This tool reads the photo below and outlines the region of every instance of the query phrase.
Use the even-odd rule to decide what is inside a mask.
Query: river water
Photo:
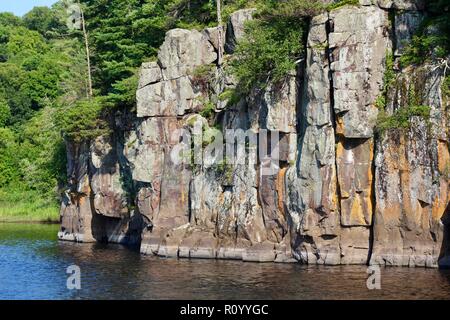
[[[78,244],[57,241],[58,225],[26,224],[0,224],[0,299],[450,299],[450,272],[436,269],[381,268],[381,290],[368,290],[366,283],[368,269],[364,266],[304,266],[297,264],[260,264],[235,261],[195,260],[180,260],[141,256],[138,251],[118,245]],[[79,265],[81,273],[81,290],[67,290],[67,268],[72,265]]]

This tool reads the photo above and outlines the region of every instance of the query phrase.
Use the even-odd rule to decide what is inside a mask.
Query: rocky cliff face
[[[434,267],[449,264],[448,205],[450,200],[448,114],[447,102],[440,91],[444,71],[433,64],[396,72],[395,82],[383,93],[387,53],[392,52],[398,57],[425,15],[422,1],[361,1],[361,6],[345,6],[313,18],[310,25],[305,62],[281,85],[269,84],[265,90],[255,90],[247,97],[235,102],[225,98],[227,90],[238,85],[226,72],[226,66],[217,66],[218,43],[216,27],[202,31],[175,29],[168,32],[157,61],[143,64],[137,94],[137,115],[117,115],[115,134],[79,145],[67,143],[69,184],[61,208],[62,225],[59,237],[64,240],[140,243],[141,253],[168,257],[238,259],[249,261],[299,262],[313,264],[372,264]],[[387,94],[386,113],[392,114],[409,106],[409,94],[412,90],[431,111],[430,119],[413,117],[410,128],[379,133],[375,129],[379,110],[374,103],[381,94]],[[230,56],[243,33],[243,25],[252,15],[253,10],[242,10],[233,14],[227,26],[224,48]],[[199,135],[204,147],[184,155],[189,161],[175,161]],[[223,135],[236,134],[225,147],[217,143]],[[245,149],[231,162],[229,150],[238,150],[241,144]],[[278,151],[277,165],[273,165],[268,156]],[[259,141],[271,141],[266,151],[261,149]],[[222,156],[223,161],[211,161]]]

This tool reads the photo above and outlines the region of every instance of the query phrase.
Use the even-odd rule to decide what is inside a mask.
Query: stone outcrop
[[[244,10],[239,10],[231,14],[228,24],[227,24],[225,45],[224,45],[226,53],[231,54],[233,53],[238,40],[244,36],[245,30],[245,22],[252,19],[253,14],[257,11],[254,9],[242,9]]]
[[[445,108],[440,92],[441,78],[441,71],[433,66],[427,65],[413,70],[409,69],[399,76],[389,95],[387,110],[391,113],[399,109],[413,107],[411,99],[420,99],[415,103],[431,107],[430,120],[417,117],[412,118],[411,128],[405,132],[391,131],[378,140],[377,146],[375,188],[377,205],[375,210],[374,239],[372,263],[409,266],[436,266],[443,241],[443,224],[442,219],[447,205],[450,201],[450,180],[445,168],[449,165],[450,156],[448,144],[449,138],[445,129],[449,126]]]
[[[344,7],[316,17],[312,21],[307,44],[306,72],[301,106],[303,127],[299,142],[300,148],[296,173],[291,173],[288,183],[291,194],[290,205],[298,236],[293,246],[300,260],[310,263],[331,264],[342,264],[364,263],[368,260],[370,231],[374,204],[373,185],[374,128],[378,111],[374,103],[382,88],[386,53],[390,48],[388,28],[388,13],[375,6]]]
[[[143,221],[140,215],[129,210],[127,193],[124,187],[124,175],[120,163],[120,144],[114,136],[102,136],[89,143],[68,143],[66,147],[68,163],[67,172],[69,184],[62,197],[61,212],[61,229],[57,237],[62,240],[81,242],[93,242],[97,241],[136,244],[140,242],[141,233]]]
[[[424,17],[424,1],[361,0],[359,6],[344,6],[312,18],[307,39],[305,60],[280,84],[270,83],[262,90],[258,87],[239,101],[224,100],[224,92],[240,85],[218,64],[218,28],[208,28],[203,31],[176,29],[169,31],[155,61],[142,64],[137,91],[137,112],[121,120],[113,134],[82,143],[67,143],[69,187],[64,195],[61,209],[62,225],[59,239],[77,241],[106,241],[124,243],[140,243],[141,252],[165,257],[233,259],[262,262],[298,262],[312,264],[371,264],[436,267],[449,265],[448,204],[450,200],[449,169],[448,103],[440,89],[444,71],[433,64],[396,72],[395,80],[386,93],[384,81],[388,54],[399,58]],[[421,98],[414,103],[430,106],[430,118],[411,117],[410,127],[402,130],[377,131],[378,108],[375,103],[381,95],[386,95],[386,115],[411,107],[410,92]],[[255,10],[247,9],[233,13],[227,25],[224,46],[226,54],[232,54]],[[218,142],[229,135],[233,137],[224,146]],[[270,141],[266,149],[261,147],[260,141]],[[274,164],[271,157],[274,153],[279,155]]]

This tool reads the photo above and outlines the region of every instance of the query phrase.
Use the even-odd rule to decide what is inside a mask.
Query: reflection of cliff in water
[[[114,244],[58,242],[55,238],[55,226],[41,225],[10,225],[0,224],[0,299],[170,299],[352,299],[450,299],[450,271],[419,268],[381,268],[382,290],[368,290],[366,286],[367,275],[365,266],[338,266],[334,267],[310,266],[295,264],[268,264],[246,263],[239,261],[212,260],[166,259],[139,255],[138,251]],[[78,291],[70,291],[66,289],[67,267],[74,264],[80,267],[82,289]],[[32,232],[35,236],[29,237]]]

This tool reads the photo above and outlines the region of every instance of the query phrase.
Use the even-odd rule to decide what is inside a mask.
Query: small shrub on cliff
[[[201,116],[207,119],[211,119],[213,116],[215,112],[215,108],[214,104],[211,101],[207,100],[209,101],[204,101],[203,108],[200,113]]]
[[[401,58],[400,57],[401,66],[404,67],[411,65],[418,65],[422,64],[426,61],[433,57],[440,58],[446,58],[448,52],[446,48],[445,49],[446,44],[449,40],[446,36],[442,35],[419,34],[414,36],[413,37],[410,44],[405,48],[405,51]]]
[[[193,71],[191,75],[191,80],[194,85],[195,86],[199,88],[203,93],[208,93],[209,90],[211,86],[211,81],[214,77],[214,65],[202,65],[193,70]]]
[[[80,101],[73,105],[63,107],[55,116],[55,120],[62,132],[65,138],[75,142],[81,142],[99,136],[108,132],[108,126],[106,121],[102,115],[103,107],[102,99],[97,98],[97,99],[84,100]]]
[[[390,75],[389,67],[385,73],[385,83],[382,96],[383,105],[379,106],[379,111],[376,128],[377,132],[381,134],[386,130],[397,129],[401,130],[411,128],[411,121],[413,117],[419,117],[425,120],[429,125],[431,107],[420,104],[423,103],[421,94],[418,91],[414,82],[409,84],[407,95],[407,100],[398,109],[394,111],[392,115],[388,115],[385,108],[386,108],[387,93],[395,79],[395,74]],[[391,58],[388,58],[387,66],[390,67],[391,62]],[[380,101],[378,99],[376,103]]]
[[[241,95],[245,95],[253,88],[264,89],[269,82],[280,83],[296,68],[304,56],[306,39],[310,18],[326,10],[332,10],[347,4],[359,4],[357,0],[345,0],[327,6],[321,0],[301,0],[267,1],[261,1],[260,9],[254,20],[247,22],[245,29],[245,36],[238,43],[231,65],[232,72],[239,82],[238,90]]]
[[[429,14],[424,20],[419,29],[410,42],[400,60],[402,67],[405,67],[411,65],[418,65],[422,64],[428,60],[435,58],[446,59],[450,53],[450,0],[429,0],[427,3],[427,7]]]
[[[304,52],[304,47],[303,42],[307,25],[303,19],[292,17],[270,17],[272,18],[261,20],[256,20],[248,22],[246,26],[246,36],[239,43],[236,48],[235,57],[231,63],[232,71],[239,82],[239,89],[242,94],[248,92],[254,87],[264,89],[269,82],[281,82],[291,71],[295,69]]]
[[[138,76],[136,72],[131,76],[118,81],[112,85],[112,91],[108,94],[107,99],[109,104],[113,107],[121,107],[134,106],[136,102],[136,89],[138,85]]]
[[[394,57],[392,53],[393,52],[387,52],[385,61],[386,65],[385,67],[386,67],[383,79],[383,89],[381,93],[377,98],[375,102],[375,106],[380,110],[384,110],[386,103],[386,97],[388,93],[389,89],[395,80],[394,61]]]
[[[218,99],[223,102],[226,102],[228,106],[229,105],[233,105],[237,104],[240,100],[240,97],[237,91],[233,89],[227,89],[219,95]]]
[[[233,184],[233,181],[234,169],[233,165],[229,163],[230,161],[225,157],[222,161],[213,167],[213,168],[221,178],[221,183],[228,186]]]
[[[385,111],[383,110],[380,111],[377,121],[377,130],[380,134],[387,130],[396,129],[406,129],[410,128],[411,124],[411,117],[420,117],[428,121],[430,117],[430,113],[431,109],[429,106],[421,106],[409,106],[401,108],[397,110],[391,115],[387,115]]]

